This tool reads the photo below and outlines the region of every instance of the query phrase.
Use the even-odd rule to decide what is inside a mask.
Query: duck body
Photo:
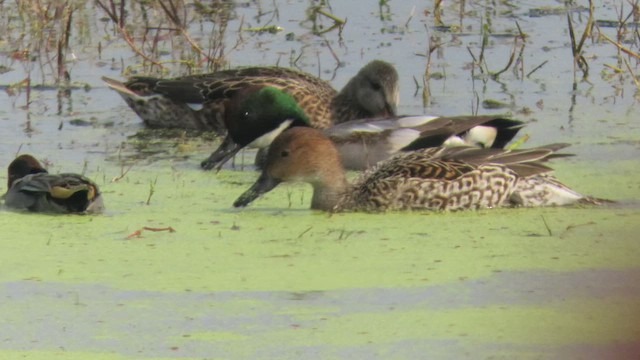
[[[154,128],[177,128],[210,131],[225,133],[225,101],[244,89],[250,87],[258,88],[269,86],[283,91],[292,96],[309,117],[313,127],[325,128],[337,123],[361,116],[385,116],[394,115],[398,100],[398,74],[391,64],[378,60],[368,64],[338,93],[328,82],[306,73],[291,69],[276,67],[250,67],[225,70],[207,74],[193,75],[169,79],[160,79],[148,77],[134,77],[124,83],[103,77],[108,86],[119,93],[125,101],[143,120],[146,126]]]
[[[334,143],[341,155],[343,164],[348,170],[363,170],[399,152],[434,146],[461,145],[501,148],[511,141],[524,125],[521,121],[493,115],[487,116],[464,116],[448,117],[426,116],[409,116],[386,118],[369,118],[346,121],[323,130],[324,134]],[[204,169],[219,168],[238,151],[245,147],[266,148],[277,135],[286,129],[295,126],[312,126],[310,119],[294,98],[278,89],[269,87],[257,88],[245,89],[229,100],[227,106],[226,120],[227,135],[222,144],[202,165]]]
[[[27,210],[33,212],[62,213],[94,213],[101,212],[104,208],[102,197],[97,185],[86,177],[74,173],[49,174],[31,155],[21,155],[13,161],[9,167],[8,189],[4,197],[4,205],[8,208],[19,210]]]
[[[598,199],[581,195],[557,181],[550,173],[552,169],[543,164],[548,159],[569,155],[556,153],[567,144],[556,144],[524,150],[511,150],[462,146],[429,148],[400,153],[365,172],[352,186],[347,183],[339,154],[333,143],[324,134],[313,129],[298,127],[283,132],[270,147],[266,166],[256,183],[236,200],[233,206],[240,207],[245,206],[265,192],[270,191],[283,181],[304,181],[310,183],[314,189],[311,208],[326,211],[364,211],[371,212],[395,210],[446,210],[450,211],[498,207],[567,205],[577,203],[601,203]]]
[[[486,149],[465,147],[449,148],[430,148],[404,153],[392,158],[367,172],[350,187],[350,191],[346,191],[332,210],[382,211],[391,210],[444,210],[451,211],[475,209],[519,206],[530,207],[567,205],[579,202],[584,197],[560,183],[546,172],[551,170],[534,161],[544,160],[566,144],[554,144],[521,152],[500,151],[494,154]],[[524,156],[514,164],[508,157],[510,156]],[[520,165],[529,163],[527,169],[517,169]]]
[[[107,77],[102,77],[109,87],[117,92],[134,112],[142,119],[145,126],[150,128],[159,129],[167,128],[203,131],[224,132],[218,115],[221,111],[217,102],[213,102],[204,107],[201,95],[197,94],[188,102],[176,100],[155,91],[155,86],[162,79],[139,77],[135,77],[124,83]],[[196,89],[185,85],[184,89],[192,90]]]
[[[484,116],[455,116],[451,117],[427,116],[406,116],[387,119],[369,120],[354,120],[323,130],[324,135],[328,137],[338,149],[344,167],[348,170],[364,170],[398,153],[425,148],[445,146],[472,146],[482,148],[502,148],[515,137],[518,132],[525,124],[521,121],[497,115],[488,115]]]

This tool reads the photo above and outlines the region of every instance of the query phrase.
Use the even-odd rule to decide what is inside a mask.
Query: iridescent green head
[[[262,136],[276,131],[278,133],[291,126],[310,126],[309,118],[292,96],[274,87],[263,87],[253,86],[239,91],[225,104],[225,123],[229,135],[238,145],[245,146]]]

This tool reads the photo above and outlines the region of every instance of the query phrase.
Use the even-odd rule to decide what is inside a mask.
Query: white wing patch
[[[464,139],[458,136],[450,136],[445,142],[444,140],[443,146],[448,147],[463,146],[468,145],[467,141]]]
[[[465,138],[465,142],[469,145],[474,146],[478,146],[488,148],[492,146],[496,138],[497,134],[497,130],[495,127],[485,126],[475,126],[467,132]]]
[[[195,111],[199,111],[202,110],[203,106],[203,104],[201,103],[186,103],[186,105],[190,108]]]

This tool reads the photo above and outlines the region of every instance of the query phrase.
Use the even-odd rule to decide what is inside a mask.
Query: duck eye
[[[281,157],[288,157],[289,155],[289,151],[287,150],[283,150],[281,153]]]
[[[242,117],[243,120],[245,120],[249,118],[250,114],[250,112],[248,111],[244,111],[246,112],[243,112],[241,117]]]

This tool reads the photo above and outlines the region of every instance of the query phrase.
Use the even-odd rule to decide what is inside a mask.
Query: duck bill
[[[235,143],[231,137],[227,135],[219,147],[205,160],[201,162],[202,169],[207,170],[216,169],[218,172],[224,163],[225,163],[239,152],[243,148],[239,144]]]
[[[104,212],[104,204],[101,195],[97,195],[89,204],[87,208],[85,209],[85,213],[91,214],[95,214]]]
[[[395,105],[388,103],[387,103],[385,108],[386,114],[387,112],[386,116],[391,117],[395,117],[396,115],[397,110]]]
[[[263,194],[269,192],[279,184],[281,180],[268,176],[266,172],[262,172],[262,173],[258,180],[233,203],[233,207],[245,207]]]

